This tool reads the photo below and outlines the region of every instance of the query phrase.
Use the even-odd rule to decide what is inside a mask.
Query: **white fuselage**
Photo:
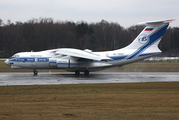
[[[54,50],[49,50],[38,52],[23,52],[15,54],[12,58],[6,60],[5,63],[9,65],[11,68],[18,69],[64,69],[68,71],[74,71],[77,69],[81,71],[83,71],[87,70],[91,72],[92,71],[94,71],[116,66],[121,66],[125,64],[131,63],[147,57],[151,56],[151,54],[148,54],[144,56],[140,56],[140,57],[134,59],[130,59],[126,60],[125,58],[130,54],[130,50],[118,50],[102,52],[91,52],[99,56],[106,56],[112,59],[113,60],[103,60],[97,61],[99,60],[92,60],[80,58],[76,58],[68,56],[65,56],[65,57],[62,55],[57,58],[55,58],[56,55],[54,54],[56,53],[52,52],[59,49],[52,49]],[[69,49],[72,50],[74,49]]]

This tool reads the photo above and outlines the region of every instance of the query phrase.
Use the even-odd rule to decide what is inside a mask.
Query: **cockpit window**
[[[14,58],[16,58],[20,56],[16,54],[12,56],[11,59]]]

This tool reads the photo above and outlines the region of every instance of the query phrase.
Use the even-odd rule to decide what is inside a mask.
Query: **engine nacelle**
[[[58,59],[57,62],[57,68],[69,68],[70,64],[69,66],[70,63],[68,59]]]
[[[49,66],[52,66],[56,67],[57,65],[57,59],[55,58],[49,58]]]
[[[49,64],[50,66],[54,66],[55,67],[56,66],[58,68],[76,68],[80,65],[78,61],[74,61],[69,59],[64,59],[50,58],[49,60]]]

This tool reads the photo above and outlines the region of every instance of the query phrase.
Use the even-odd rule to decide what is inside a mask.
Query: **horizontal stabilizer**
[[[159,20],[151,21],[141,22],[137,24],[140,25],[146,25],[146,26],[150,24],[156,24],[165,23],[169,23],[175,20],[176,19],[171,19],[167,20]]]

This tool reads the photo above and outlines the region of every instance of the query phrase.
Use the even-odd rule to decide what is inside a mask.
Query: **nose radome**
[[[7,64],[9,64],[9,59],[6,59],[5,64],[9,65]]]

